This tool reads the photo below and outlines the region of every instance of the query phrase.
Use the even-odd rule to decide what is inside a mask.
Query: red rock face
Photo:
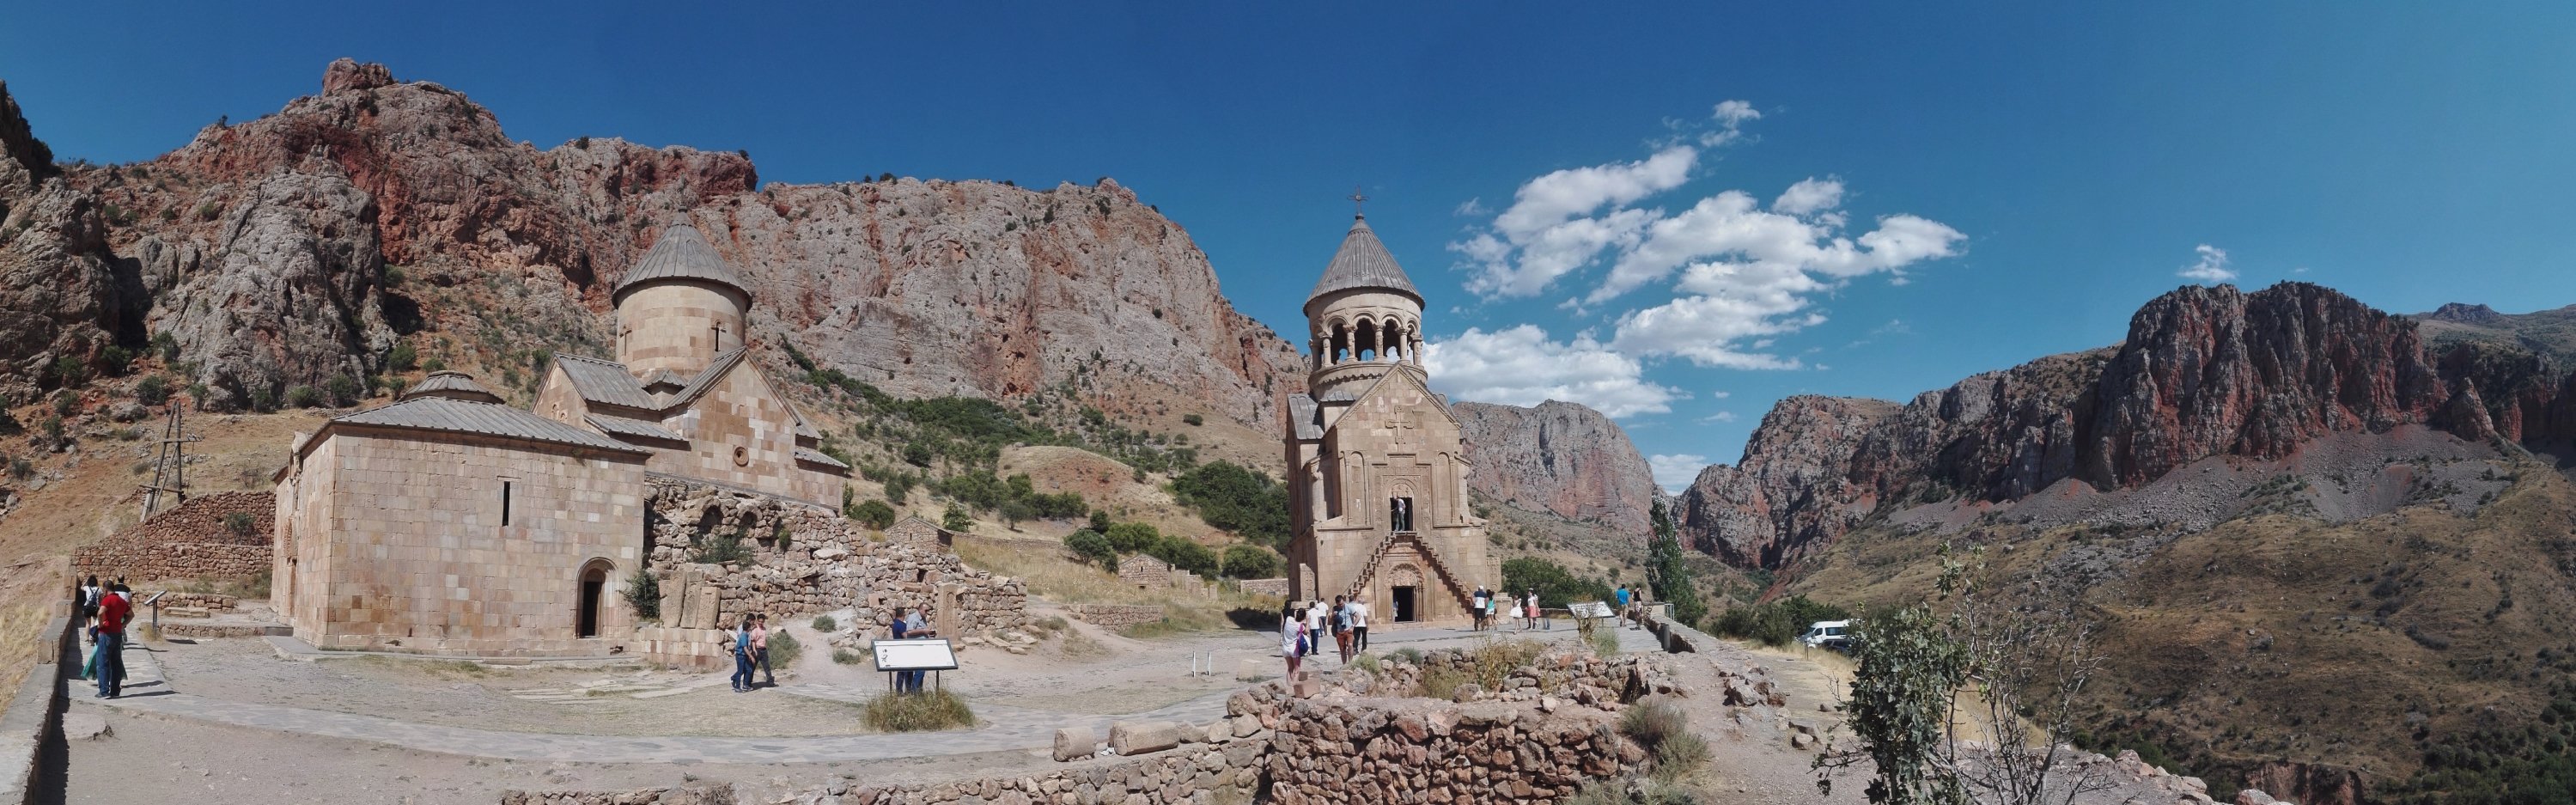
[[[1473,468],[1468,477],[1470,488],[1487,498],[1527,511],[1548,513],[1564,519],[1604,523],[1643,546],[1648,535],[1647,513],[1657,493],[1649,464],[1622,430],[1601,413],[1581,405],[1551,400],[1533,408],[1458,402],[1450,406],[1461,422],[1466,454]]]
[[[2016,501],[2069,478],[2106,490],[2140,486],[2212,454],[2279,459],[2318,437],[2341,432],[2382,433],[2403,424],[2425,424],[2467,439],[2542,442],[2576,437],[2576,376],[2529,351],[2465,343],[2436,360],[2427,354],[2414,322],[2378,311],[2321,285],[2286,283],[2248,295],[2230,286],[2181,288],[2149,302],[2132,319],[2129,337],[2118,347],[2044,358],[2007,371],[1978,375],[1900,407],[1877,401],[1798,397],[1777,404],[1750,441],[1741,464],[1707,469],[1677,503],[1681,526],[1703,549],[1740,566],[1779,568],[1820,550],[1878,508],[1966,497],[1986,502]]]
[[[794,345],[819,363],[905,396],[954,394],[1005,397],[1072,383],[1086,401],[1120,415],[1188,408],[1267,429],[1276,419],[1277,391],[1301,384],[1302,366],[1291,346],[1226,303],[1206,259],[1183,231],[1112,182],[1039,191],[983,182],[894,181],[762,188],[746,155],[586,138],[545,150],[509,139],[491,113],[457,92],[428,82],[398,82],[384,67],[341,60],[326,70],[322,92],[255,121],[206,127],[189,145],[147,163],[40,177],[13,158],[43,147],[0,99],[0,205],[36,226],[17,238],[0,226],[0,309],[40,314],[0,321],[0,399],[30,400],[44,388],[39,369],[64,355],[87,358],[111,342],[137,347],[154,332],[170,332],[218,410],[327,378],[381,371],[384,353],[405,336],[408,299],[381,279],[389,270],[437,287],[493,287],[489,309],[422,311],[428,334],[469,341],[490,319],[558,321],[593,343],[606,342],[607,290],[669,220],[685,214],[738,267],[754,294],[753,342]]]

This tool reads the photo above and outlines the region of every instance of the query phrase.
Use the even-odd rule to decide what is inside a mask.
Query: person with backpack
[[[1337,595],[1331,609],[1331,626],[1341,662],[1346,665],[1350,662],[1353,656],[1353,636],[1350,629],[1349,614],[1346,605],[1346,596]]]
[[[1298,676],[1302,658],[1310,648],[1302,613],[1291,601],[1281,611],[1281,627],[1282,635],[1281,651],[1286,660],[1288,681],[1292,687]]]

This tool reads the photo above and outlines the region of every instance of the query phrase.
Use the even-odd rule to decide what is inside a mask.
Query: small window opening
[[[506,526],[511,525],[511,512],[512,482],[504,480],[501,499],[501,525]]]

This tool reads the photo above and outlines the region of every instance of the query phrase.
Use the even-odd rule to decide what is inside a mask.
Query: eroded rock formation
[[[1601,522],[1643,544],[1648,531],[1647,514],[1656,491],[1649,464],[1621,429],[1600,412],[1581,405],[1551,400],[1533,408],[1464,402],[1450,406],[1460,420],[1467,454],[1474,467],[1467,480],[1472,489],[1487,498],[1528,511],[1549,513],[1569,520]]]

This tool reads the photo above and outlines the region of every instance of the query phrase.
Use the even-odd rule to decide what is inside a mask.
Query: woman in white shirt
[[[1286,659],[1288,681],[1292,690],[1298,674],[1305,647],[1300,644],[1306,631],[1302,613],[1291,603],[1284,607],[1281,616],[1281,629],[1282,633],[1281,654]]]

